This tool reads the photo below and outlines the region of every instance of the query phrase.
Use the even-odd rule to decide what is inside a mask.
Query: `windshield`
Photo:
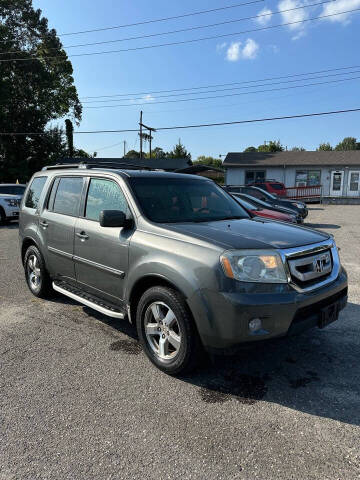
[[[143,211],[147,218],[154,222],[163,223],[198,222],[204,222],[229,219],[236,219],[249,218],[249,214],[229,195],[214,183],[210,181],[197,180],[193,178],[159,177],[133,177],[129,180],[136,197]]]
[[[254,198],[248,200],[253,201],[255,205],[267,208],[272,208],[272,206],[268,204],[268,203],[257,198],[252,199]]]
[[[259,210],[259,208],[252,202],[248,200],[246,200],[242,197],[239,196],[235,194],[234,196],[237,201],[244,207],[249,210]]]
[[[3,194],[19,195],[23,195],[26,187],[25,186],[15,185],[0,185],[0,193]]]

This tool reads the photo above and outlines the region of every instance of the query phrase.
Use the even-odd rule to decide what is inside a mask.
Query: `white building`
[[[225,185],[245,185],[255,181],[260,181],[266,179],[273,179],[284,183],[286,187],[322,185],[322,191],[323,197],[337,197],[341,199],[360,198],[360,150],[350,151],[313,151],[295,152],[289,151],[270,153],[255,152],[243,153],[228,153],[223,164],[226,170]]]

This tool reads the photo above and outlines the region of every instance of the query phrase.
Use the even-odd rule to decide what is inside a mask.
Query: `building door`
[[[348,196],[355,197],[356,197],[360,196],[360,171],[358,170],[351,170],[349,171],[348,182]]]
[[[344,171],[332,171],[331,173],[330,194],[332,196],[342,196],[343,192]]]

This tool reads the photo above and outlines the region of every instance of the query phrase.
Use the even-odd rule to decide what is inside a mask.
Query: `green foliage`
[[[333,149],[329,142],[325,143],[321,143],[317,149],[317,151],[332,151]]]
[[[247,147],[244,151],[244,153],[255,152],[257,152],[257,148],[253,146],[251,146]]]
[[[296,146],[292,148],[291,147],[291,151],[299,152],[302,151],[306,151],[306,149],[302,147],[298,147]]]
[[[206,157],[208,156],[201,155],[203,156],[199,156],[196,161],[193,162],[194,165],[199,164],[211,166],[213,167],[222,169],[223,167],[223,165],[221,159],[217,159],[210,156]]]
[[[71,121],[72,120],[66,119],[65,122],[66,135],[68,148],[68,154],[71,159],[74,155],[73,133],[73,125]]]
[[[279,152],[284,151],[284,147],[281,145],[280,140],[276,141],[270,141],[269,143],[261,145],[257,148],[258,152]]]
[[[179,139],[178,143],[174,146],[173,150],[170,151],[167,156],[170,158],[185,158],[191,161],[191,153],[186,150],[185,146],[181,143],[181,139]]]
[[[140,158],[140,152],[139,152],[135,150],[129,150],[126,154],[124,158],[131,158],[136,159]]]
[[[49,29],[47,19],[41,16],[41,11],[33,9],[31,0],[0,0],[0,46],[1,60],[22,59],[33,59],[22,61],[6,61],[0,63],[0,132],[44,132],[48,123],[52,120],[67,116],[80,123],[82,110],[74,83],[72,66],[55,31]],[[29,136],[0,136],[0,179],[14,181],[17,177],[27,180],[34,170],[31,161],[48,151],[48,146],[54,142],[54,129],[49,129],[43,139]],[[49,157],[44,161],[49,164]]]
[[[335,150],[339,151],[352,150],[360,150],[360,143],[358,143],[354,137],[345,137],[340,143],[336,145]]]
[[[159,159],[166,158],[167,154],[161,147],[155,147],[152,151],[151,158],[155,159]],[[150,158],[150,156],[149,152],[144,155],[145,158]]]

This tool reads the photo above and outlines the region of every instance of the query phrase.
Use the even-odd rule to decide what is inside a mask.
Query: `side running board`
[[[82,304],[99,312],[107,316],[114,318],[122,319],[126,316],[123,312],[116,308],[107,304],[103,301],[95,298],[81,291],[63,283],[59,284],[54,281],[52,285],[54,290],[77,301]]]

